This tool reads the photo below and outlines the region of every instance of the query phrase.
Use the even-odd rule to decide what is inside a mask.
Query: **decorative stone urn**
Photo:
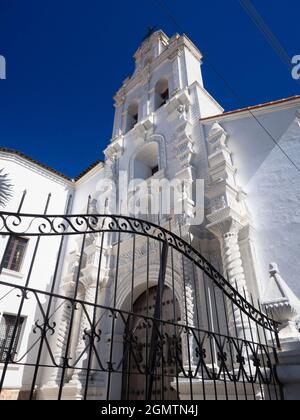
[[[270,279],[267,285],[263,298],[263,307],[267,314],[276,321],[280,323],[279,332],[279,337],[282,344],[300,341],[300,335],[297,326],[296,321],[300,316],[300,301],[289,287],[281,276],[279,269],[276,263],[270,263]]]

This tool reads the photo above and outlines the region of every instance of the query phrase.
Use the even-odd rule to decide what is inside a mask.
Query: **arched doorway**
[[[149,289],[140,296],[135,302],[133,306],[133,312],[135,315],[128,318],[125,331],[124,342],[124,366],[122,386],[122,400],[145,400],[147,397],[147,392],[149,385],[149,378],[147,374],[147,369],[149,362],[149,357],[153,324],[149,320],[154,314],[157,290],[156,286]],[[180,369],[181,359],[181,341],[180,339],[181,329],[174,324],[180,322],[180,309],[178,301],[169,287],[165,287],[163,292],[162,301],[162,313],[161,319],[166,322],[159,322],[159,332],[160,338],[158,348],[156,350],[159,354],[158,361],[153,380],[151,400],[178,400],[178,391],[171,385],[174,381]]]

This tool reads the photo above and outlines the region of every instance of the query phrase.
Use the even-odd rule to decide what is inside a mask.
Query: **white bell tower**
[[[197,82],[200,89],[203,89],[203,81],[200,67],[201,65],[202,54],[195,46],[185,35],[181,36],[177,34],[170,38],[162,31],[157,31],[144,40],[142,44],[134,55],[135,63],[135,70],[132,76],[124,81],[123,85],[116,95],[115,100],[116,113],[113,133],[113,137],[120,134],[125,135],[132,127],[136,122],[144,120],[152,113],[156,112],[159,108],[181,91]],[[220,112],[220,107],[217,108],[218,112]]]
[[[135,69],[133,75],[125,80],[115,96],[115,115],[112,139],[110,146],[105,150],[106,159],[113,159],[117,164],[118,170],[128,171],[129,180],[135,177],[148,179],[154,176],[164,177],[170,180],[177,178],[191,180],[208,173],[205,145],[199,119],[210,115],[219,114],[223,110],[204,88],[201,70],[202,54],[187,36],[176,34],[170,38],[160,29],[148,36],[143,42],[134,55],[135,63]]]

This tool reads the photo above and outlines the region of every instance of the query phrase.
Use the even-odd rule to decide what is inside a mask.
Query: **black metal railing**
[[[126,399],[164,400],[169,399],[281,399],[282,395],[275,373],[279,343],[276,323],[265,314],[245,289],[240,290],[221,275],[201,253],[201,240],[197,248],[188,235],[181,237],[170,229],[125,216],[100,215],[46,215],[50,197],[48,197],[44,215],[13,213],[0,213],[0,234],[5,237],[16,236],[29,238],[32,242],[29,268],[22,280],[12,282],[0,264],[0,302],[4,311],[10,299],[14,299],[16,321],[10,347],[4,351],[6,356],[0,369],[0,392],[6,389],[7,380],[13,381],[10,365],[22,365],[29,398]],[[16,352],[16,340],[19,318],[26,316],[26,324]],[[76,269],[68,270],[70,255],[74,257],[73,265]],[[45,259],[47,270],[41,268],[41,259]],[[72,255],[72,245],[76,248]]]

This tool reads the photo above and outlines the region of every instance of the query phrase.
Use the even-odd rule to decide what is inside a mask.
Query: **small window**
[[[169,92],[168,81],[166,78],[162,78],[162,79],[158,81],[155,87],[155,108],[156,110],[166,104],[169,99]]]
[[[17,316],[13,315],[4,314],[1,320],[0,329],[0,363],[4,363],[6,360],[8,352],[12,342],[13,336],[14,331],[17,323],[15,338],[12,347],[10,361],[14,359],[17,353],[17,350],[24,320],[25,319],[21,317],[17,318]]]
[[[154,176],[159,170],[159,168],[157,164],[156,166],[152,168],[152,176]]]
[[[20,271],[26,250],[28,239],[16,237],[11,237],[9,240],[8,246],[4,255],[3,260],[3,268],[18,272]]]
[[[138,113],[137,113],[133,115],[132,116],[132,122],[133,126],[137,124],[138,120]]]
[[[137,124],[139,119],[138,110],[138,103],[136,102],[134,102],[129,105],[127,112],[126,131],[126,133],[133,129],[136,124]]]
[[[162,104],[160,105],[163,106],[168,101],[169,97],[169,91],[167,88],[165,91],[161,93]]]

